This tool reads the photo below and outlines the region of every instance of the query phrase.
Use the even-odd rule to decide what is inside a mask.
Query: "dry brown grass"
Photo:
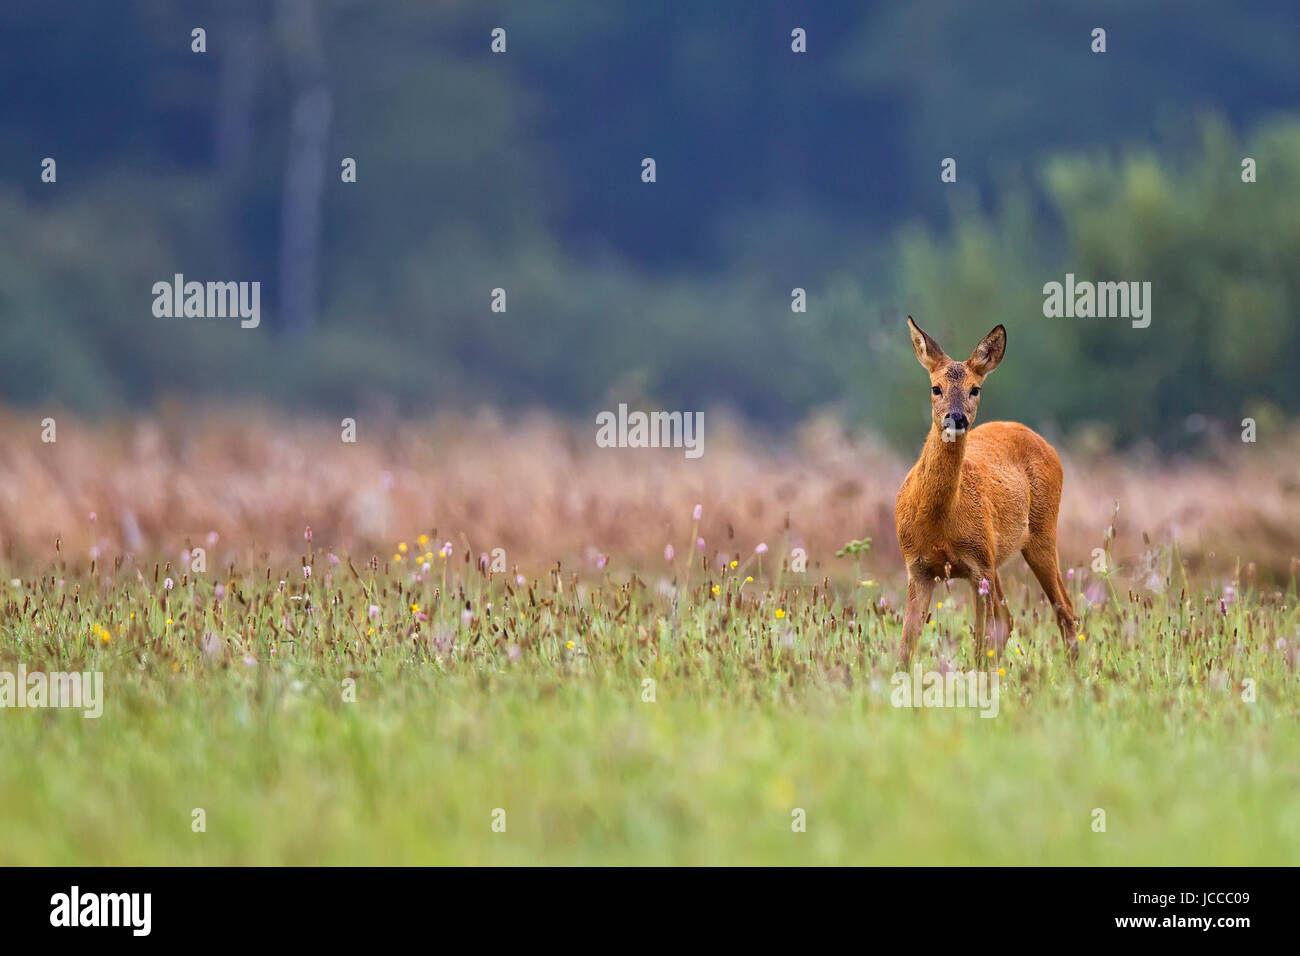
[[[875,544],[865,563],[875,576],[901,571],[893,527],[893,496],[911,461],[826,420],[813,421],[782,442],[769,441],[709,414],[704,457],[687,461],[680,451],[599,449],[591,428],[535,416],[510,424],[491,414],[416,422],[360,423],[358,444],[344,444],[333,422],[282,418],[265,411],[164,414],[96,425],[59,415],[57,443],[40,442],[40,413],[0,413],[5,454],[0,463],[0,552],[12,564],[29,566],[53,559],[56,537],[68,562],[84,566],[94,547],[107,560],[128,552],[143,558],[171,557],[218,534],[208,560],[216,566],[270,555],[288,560],[301,549],[304,525],[312,525],[316,545],[362,560],[391,557],[396,543],[425,532],[480,553],[504,547],[508,562],[534,575],[560,560],[568,567],[591,566],[596,553],[609,555],[611,569],[662,567],[664,545],[688,546],[695,503],[705,507],[700,532],[708,552],[749,553],[762,540],[772,548],[766,566],[785,548],[805,547],[811,570],[848,571],[833,553],[849,539],[870,536]],[[1156,546],[1176,538],[1188,563],[1224,570],[1255,561],[1261,575],[1285,580],[1300,549],[1300,487],[1292,441],[1224,447],[1214,461],[1173,463],[1065,455],[1066,485],[1061,521],[1062,564],[1083,567],[1103,540],[1116,500],[1121,504],[1114,553],[1131,567],[1142,565],[1144,531]]]

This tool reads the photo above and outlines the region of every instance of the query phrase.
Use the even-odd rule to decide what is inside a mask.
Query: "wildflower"
[[[1066,581],[1072,581],[1074,577],[1075,573],[1074,568],[1068,568],[1066,574]]]
[[[745,583],[752,583],[754,579],[753,578],[752,576],[747,576],[745,580]]]
[[[1005,669],[1003,668],[999,668],[998,673],[999,677],[1004,677],[1006,673]]]
[[[206,542],[209,547],[215,546],[219,540],[219,536],[217,532],[213,531],[209,531],[206,536]]]
[[[375,620],[378,616],[380,612],[379,606],[375,604],[371,604],[368,608],[368,618],[371,620]]]
[[[1083,632],[1077,635],[1077,640],[1081,642],[1086,642],[1086,636]]]
[[[373,636],[374,632],[374,628],[370,627],[367,631],[367,636]]]
[[[705,540],[701,537],[697,537],[696,545],[697,549],[702,552],[705,548]]]
[[[412,614],[420,614],[420,606],[413,603],[410,608]]]
[[[518,660],[521,655],[521,649],[516,645],[511,645],[507,651],[507,658],[512,661]]]
[[[732,560],[729,565],[731,569],[735,569],[738,565],[738,561],[734,560]]]
[[[1219,607],[1222,614],[1227,615],[1227,610],[1226,602],[1222,597],[1219,602]]]
[[[417,544],[422,547],[426,545],[429,539],[427,534],[422,534],[417,537]]]
[[[701,520],[702,514],[702,505],[697,503],[694,507],[692,515],[695,522]]]
[[[978,589],[979,596],[987,596],[990,592],[990,584],[987,578],[981,578],[981,580]]]
[[[401,554],[394,554],[392,560],[396,563],[401,562],[403,558]]]
[[[408,551],[408,546],[405,542],[401,542],[398,546],[398,551],[402,554],[406,554]]]
[[[171,577],[167,577],[164,581],[164,589],[168,591],[172,590],[174,586],[174,582]]]
[[[303,569],[304,579],[311,579],[311,565],[304,565],[302,571]]]
[[[760,542],[755,549],[756,554],[761,555],[768,553],[768,547],[765,542]]]
[[[1022,655],[1022,650],[1018,645],[1015,649],[1015,653],[1018,655]]]
[[[170,628],[173,624],[174,623],[173,619],[169,617],[165,622],[166,626]]]
[[[664,558],[667,563],[672,563],[675,553],[672,544],[667,544],[664,550]]]
[[[223,584],[219,583],[214,588],[214,597],[218,600],[223,600],[226,594],[226,590]],[[135,617],[133,613],[131,617]]]
[[[304,532],[304,540],[311,543],[312,537],[312,531],[310,525],[307,525]]]
[[[936,606],[937,611],[938,610],[942,610],[943,606],[943,602],[938,602]]]
[[[96,512],[92,511],[88,513],[88,520],[92,523],[97,522],[97,516]]]
[[[714,595],[718,595],[720,592],[719,585],[713,585],[710,592]]]
[[[778,620],[784,618],[786,613],[784,609],[780,608],[775,609],[775,616]]]
[[[986,656],[991,659],[994,655],[994,650],[990,649],[986,651]]]
[[[571,650],[575,647],[575,643],[572,639],[567,642],[567,649]]]
[[[336,555],[331,552],[328,555],[329,564],[333,567],[338,565],[340,563],[340,559]]]

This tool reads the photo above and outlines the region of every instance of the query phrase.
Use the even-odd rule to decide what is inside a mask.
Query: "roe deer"
[[[1063,471],[1058,455],[1047,441],[1021,423],[991,422],[972,430],[984,378],[1002,361],[1006,346],[1006,329],[1000,324],[982,340],[965,362],[955,362],[908,316],[910,335],[917,358],[930,375],[932,425],[919,458],[903,482],[896,499],[896,528],[909,577],[901,649],[904,661],[909,660],[927,615],[936,579],[958,577],[970,581],[975,597],[974,631],[977,662],[981,656],[989,617],[996,617],[1004,640],[1012,625],[997,568],[1018,551],[1022,554],[1054,609],[1057,622],[1071,654],[1077,654],[1077,620],[1059,569],[1056,535]]]

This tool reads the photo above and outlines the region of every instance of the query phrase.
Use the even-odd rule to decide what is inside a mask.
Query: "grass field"
[[[835,580],[791,571],[774,555],[698,553],[687,539],[650,567],[561,569],[534,577],[485,570],[467,547],[413,534],[382,557],[357,563],[304,540],[302,557],[273,564],[253,560],[205,573],[106,559],[103,565],[55,556],[41,573],[6,572],[0,623],[0,670],[103,671],[103,716],[36,708],[0,710],[0,864],[690,863],[1293,864],[1300,856],[1300,727],[1296,690],[1296,591],[1183,578],[1181,561],[1146,590],[1081,570],[1071,581],[1086,636],[1078,662],[1069,661],[1042,597],[1018,570],[1007,587],[1016,625],[995,659],[972,661],[969,587],[953,583],[922,637],[919,663],[925,670],[1000,669],[996,718],[970,708],[897,708],[890,703],[900,625],[897,581],[878,584],[846,557]]]

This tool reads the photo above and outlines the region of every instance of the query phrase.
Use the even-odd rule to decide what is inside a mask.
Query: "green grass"
[[[0,624],[0,670],[103,670],[106,710],[97,721],[70,710],[0,709],[0,864],[594,864],[1293,864],[1300,856],[1300,748],[1295,657],[1299,620],[1294,593],[1246,593],[1220,613],[1217,590],[1202,589],[1190,603],[1143,593],[1090,611],[1080,661],[1067,659],[1047,609],[1022,581],[1010,589],[1017,630],[992,666],[1005,669],[996,719],[972,709],[896,709],[889,701],[901,620],[873,588],[768,580],[745,567],[711,575],[679,566],[677,603],[650,574],[519,584],[438,559],[422,583],[384,569],[333,567],[317,554],[310,582],[299,571],[226,576],[221,600],[207,574],[165,592],[150,568],[49,573],[7,584]],[[944,658],[971,667],[968,587],[946,596],[921,642],[920,665],[930,670]],[[206,811],[206,832],[192,832],[193,809]],[[793,809],[806,811],[806,832],[792,832]],[[1106,833],[1093,832],[1094,807],[1106,811]],[[491,828],[496,808],[505,810],[505,833]],[[355,703],[343,700],[347,677],[355,679]],[[1243,701],[1244,681],[1254,681],[1255,702]],[[201,635],[220,635],[206,652]]]

